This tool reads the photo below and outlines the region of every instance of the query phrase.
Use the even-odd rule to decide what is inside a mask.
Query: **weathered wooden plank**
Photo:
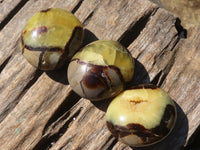
[[[174,133],[172,133],[173,137],[170,141],[166,146],[167,148],[172,147],[175,149],[180,149],[182,144],[184,144],[184,141],[188,141],[188,140],[198,127],[200,123],[198,117],[199,113],[198,108],[200,98],[199,97],[199,83],[200,79],[199,62],[199,50],[200,50],[198,42],[199,40],[199,27],[189,30],[189,34],[187,39],[183,39],[176,45],[178,38],[172,40],[162,49],[161,49],[159,53],[155,54],[158,49],[158,45],[153,42],[152,41],[150,45],[154,46],[154,55],[152,55],[152,49],[144,45],[148,43],[145,39],[141,40],[140,38],[146,37],[142,35],[148,34],[145,30],[141,34],[133,43],[130,47],[131,48],[132,46],[135,51],[132,54],[142,63],[147,70],[150,80],[151,81],[158,84],[164,89],[169,92],[170,96],[178,103],[181,108],[180,111],[179,120],[175,128],[175,129],[179,130]],[[173,28],[168,28],[167,25],[164,29],[169,30],[168,34],[173,33],[175,38],[176,33]],[[157,39],[156,36],[159,36],[157,32],[152,39]],[[165,144],[159,146],[160,149],[164,149]],[[147,30],[152,36],[151,30]],[[159,26],[159,20],[156,24]],[[141,41],[146,41],[145,43],[141,43]],[[142,54],[137,51],[141,50]],[[168,40],[167,38],[162,44]],[[147,76],[143,78],[149,78]],[[165,15],[160,15],[163,17]],[[158,29],[158,27],[155,28]]]
[[[23,97],[16,106],[10,114],[4,119],[0,125],[1,130],[0,135],[0,145],[1,149],[32,149],[37,142],[39,142],[42,135],[42,131],[43,131],[45,126],[49,119],[58,108],[63,102],[67,96],[70,96],[70,92],[71,90],[69,86],[63,85],[52,80],[46,75],[42,75],[37,81]]]
[[[112,0],[78,1],[29,1],[0,33],[0,39],[5,38],[4,42],[7,48],[3,47],[0,51],[0,60],[2,63],[11,58],[6,64],[1,73],[0,80],[1,105],[0,142],[0,149],[53,149],[122,149],[131,149],[131,148],[117,141],[106,128],[104,116],[108,102],[99,102],[93,103],[86,99],[82,99],[73,92],[66,81],[66,68],[58,72],[49,72],[36,75],[36,69],[29,65],[21,55],[12,53],[17,50],[16,42],[25,23],[35,12],[52,6],[66,9],[72,11],[84,24],[85,28],[92,32],[98,39],[111,39],[120,41],[123,45],[127,46],[132,55],[137,59],[136,62],[135,78],[132,84],[145,83],[151,82],[164,88],[177,103],[178,113],[178,119],[175,128],[168,138],[162,142],[147,149],[167,150],[169,149],[176,150],[181,148],[198,126],[199,120],[194,123],[193,119],[198,117],[199,85],[199,55],[195,55],[199,52],[199,28],[192,29],[193,35],[186,40],[179,41],[179,35],[176,17],[166,11],[147,1],[136,0],[130,1],[126,0],[116,1]],[[86,35],[85,41],[91,41],[90,36]],[[7,40],[13,36],[11,41]],[[192,101],[185,101],[190,98]],[[184,111],[188,115],[185,117]],[[186,134],[189,129],[189,135]],[[15,31],[15,35],[11,33]],[[8,36],[4,35],[8,32]]]
[[[170,50],[170,46],[173,47],[178,39],[178,35],[175,27],[174,24],[176,20],[172,14],[169,18],[169,15],[163,10],[158,10],[157,12],[150,17],[150,19],[147,24],[145,29],[133,44],[131,44],[129,48],[132,54],[137,53],[137,51],[133,48],[136,48],[135,44],[137,43],[139,45],[143,45],[147,42],[146,48],[142,49],[140,53],[141,53],[145,50],[146,50],[147,57],[143,58],[143,60],[147,61],[149,59],[149,55],[153,57],[157,56],[158,54],[162,54],[165,48],[168,47]],[[92,143],[89,143],[90,139],[87,135],[92,133],[83,132],[87,129],[82,127],[80,128],[76,126],[79,126],[75,123],[71,125],[71,126],[55,145],[51,148],[54,149],[60,149],[61,147],[65,149],[79,149],[77,148],[84,149],[94,149]],[[77,117],[77,122],[79,122],[80,126],[84,126],[83,125],[88,126],[92,124],[96,124],[95,125],[98,130],[102,124],[96,123],[100,120],[96,121],[95,119],[102,115],[103,118],[104,113],[95,113],[96,110],[91,108],[95,107],[91,105],[87,110],[92,111],[90,110],[94,110],[91,112],[86,114],[89,115],[83,118],[90,118],[94,119],[94,120],[89,120],[82,125],[82,122]],[[156,148],[157,149],[163,150],[166,145],[171,139],[173,137],[171,137],[161,145],[157,145],[157,147],[153,147],[152,149]],[[122,148],[130,149],[126,145],[117,143],[117,146],[114,146],[113,149],[124,149]],[[108,137],[104,137],[104,140],[108,138],[107,142],[102,142],[105,143],[111,143],[115,142],[114,139],[109,136]],[[158,42],[157,39],[162,37],[163,37],[164,40],[166,33],[169,38],[164,43],[161,38]],[[138,79],[136,80],[139,82],[143,82],[142,80],[146,78],[146,77],[141,78],[141,76],[137,74]],[[88,137],[89,140],[85,141],[82,140],[83,134]],[[99,144],[96,140],[96,148],[102,148],[102,145],[97,145]],[[155,70],[152,78],[156,77],[157,72]],[[160,28],[165,28],[163,27],[167,28],[164,31],[160,32]],[[105,128],[104,135],[107,134],[109,135],[108,131]],[[172,144],[176,144],[178,143],[183,144],[184,140],[183,142],[178,141],[178,142]],[[152,41],[147,40],[142,38],[148,38],[152,39]],[[98,135],[102,133],[99,131],[100,132],[95,134],[99,137]],[[82,134],[78,134],[75,131],[75,130]],[[67,137],[67,135],[72,135],[74,136]],[[148,31],[153,31],[148,34],[147,36]],[[103,126],[101,131],[104,130]],[[94,141],[97,138],[93,138]],[[175,146],[173,146],[169,148],[173,148]],[[160,23],[158,21],[162,20]],[[183,145],[179,145],[178,145],[179,147]],[[86,105],[82,106],[84,108],[85,106]],[[155,42],[153,39],[155,38]],[[177,147],[173,149],[177,149]],[[148,55],[149,52],[150,54]],[[149,81],[150,83],[150,78]]]
[[[97,8],[92,14],[85,24],[87,25],[86,28],[87,28],[92,32],[100,39],[107,39],[118,40],[122,37],[124,36],[122,35],[127,33],[123,30],[129,31],[141,18],[149,16],[152,13],[159,7],[153,4],[148,1],[137,1],[139,0],[130,1],[124,0],[126,1],[117,1],[111,0],[109,1],[103,1],[103,3],[101,3],[101,7]],[[84,7],[82,10],[84,11]]]
[[[72,120],[69,127],[60,139],[55,143],[51,149],[53,150],[60,149],[89,149],[87,150],[96,149],[108,149],[110,145],[114,140],[114,139],[110,134],[108,131],[104,121],[104,112],[96,108],[90,101],[85,99],[81,99],[77,105],[76,105],[69,111],[76,115],[73,116],[74,120],[75,121]],[[61,119],[64,117],[60,118]]]
[[[3,21],[4,21],[6,17],[12,17],[12,15],[14,15],[15,11],[14,13],[14,9],[18,9],[16,8],[21,6],[19,5],[23,5],[24,2],[25,4],[24,0],[14,0],[16,1],[8,0],[1,0],[0,3],[0,23],[1,25]],[[11,14],[12,12],[13,14]],[[11,18],[7,18],[9,19]]]
[[[12,141],[11,144],[12,142],[12,146],[10,148],[12,147],[13,149],[13,147],[18,148],[18,147],[22,148],[23,147],[19,144],[18,146],[14,144],[21,143],[18,141],[22,141],[21,140],[20,138],[19,140],[14,138],[16,142]],[[27,94],[30,93],[34,93],[32,94],[36,93],[32,91],[30,92],[29,92],[32,88],[28,91],[28,93],[26,94],[25,95],[19,103],[22,103],[25,96],[25,99]],[[33,87],[37,86],[35,87],[37,87],[36,89],[40,87],[41,91],[42,94],[43,93],[44,95],[44,91],[45,90],[41,89],[41,86],[36,84],[35,86],[35,83]],[[4,124],[8,118],[9,121],[9,116],[14,112],[12,111],[6,119],[2,122],[2,126],[4,126]],[[37,105],[37,101],[34,97],[30,96],[32,98],[29,98],[29,101],[33,100]],[[45,99],[41,99],[43,98],[37,100],[41,101],[39,102],[42,103],[40,102],[47,100]],[[46,76],[46,74],[43,74],[41,77],[41,78]],[[14,110],[18,108],[17,107],[20,105],[18,104]],[[26,115],[26,113],[22,111],[23,112],[18,112],[23,114],[25,113]],[[38,91],[37,95],[41,95],[39,93],[40,91]],[[45,81],[39,81],[42,82],[38,84],[41,84]],[[41,134],[41,132],[39,129],[38,132],[39,133]],[[3,130],[1,131],[5,131],[8,129],[6,128],[7,129]],[[68,88],[68,86],[65,86],[65,88]],[[23,137],[22,134],[20,137],[22,138]],[[3,142],[6,138],[4,137],[4,140],[2,140]],[[23,136],[28,136],[26,134]],[[28,117],[29,116],[28,114],[30,113],[27,113]],[[3,148],[5,146],[3,145],[2,145]],[[29,135],[32,135],[29,133],[28,131]],[[50,91],[53,93],[55,92]],[[13,124],[13,125],[14,126],[16,125]],[[5,145],[6,147],[7,145],[7,144]],[[8,137],[10,138],[9,135]],[[102,5],[101,7],[103,7]],[[97,13],[96,15],[98,15]],[[126,21],[125,23],[127,23]],[[131,23],[130,21],[129,23]],[[115,33],[117,33],[116,31]],[[51,80],[50,78],[49,80]],[[45,85],[44,83],[43,85]],[[10,125],[12,126],[12,124]],[[13,127],[15,128],[17,127],[15,127]],[[11,129],[10,131],[12,131]],[[125,29],[124,30],[125,32]]]
[[[0,109],[0,122],[4,119],[9,112],[16,106],[20,99],[20,98],[25,92],[29,85],[29,83],[31,87],[31,81],[33,81],[37,79],[37,75],[38,77],[41,73],[38,71],[36,71],[36,69],[30,65],[27,65],[27,61],[24,60],[24,59],[19,52],[18,54],[13,57],[1,73],[0,78]],[[28,69],[28,73],[27,71]]]
[[[178,32],[175,25],[177,20],[176,17],[168,13],[163,9],[159,9],[153,16],[151,16],[150,20],[137,38],[128,48],[129,48],[134,58],[136,58],[139,62],[143,64],[148,74],[144,74],[146,73],[142,71],[140,76],[137,77],[142,78],[137,81],[145,80],[143,81],[147,83],[151,81],[155,80],[156,76],[162,71],[163,75],[168,71],[166,67],[170,61],[171,57],[172,57],[173,53],[170,55],[165,55],[166,52],[172,50],[174,46],[175,46],[179,39]],[[157,83],[160,84],[162,83]]]
[[[169,72],[163,84],[163,88],[164,88],[169,92],[172,97],[181,107],[187,116],[189,124],[188,137],[189,138],[190,138],[200,124],[199,114],[200,100],[200,68],[199,70],[200,62],[200,44],[199,46],[200,37],[199,32],[200,34],[200,27],[195,27],[190,29],[189,30],[190,34],[189,34],[187,39],[181,40],[177,47],[175,49],[176,53],[174,55],[174,59]]]
[[[78,128],[76,123],[73,124],[75,124],[74,127],[72,123],[72,125],[63,136],[52,148],[53,149],[58,149],[62,147],[62,148],[67,149],[79,149],[77,148],[86,149],[92,149],[92,143],[91,146],[89,141],[80,142],[84,140],[82,140],[83,134],[88,137],[88,134],[92,134],[90,133],[84,133],[85,129],[86,128]],[[169,27],[169,30],[167,30],[163,33],[161,34],[165,34],[169,32],[170,29],[171,33],[168,34],[171,35],[174,39],[174,41],[176,41],[175,39],[179,39],[175,28],[173,22],[175,23],[175,20],[173,16],[170,18],[171,17],[167,17],[166,22],[170,22],[168,25],[167,23],[165,24],[161,23],[160,27],[161,26]],[[90,113],[88,113],[88,116],[84,118],[91,118],[95,119],[97,115],[99,118],[99,114],[98,116],[94,111]],[[170,38],[167,43],[166,41],[166,45],[164,44],[160,47],[164,49],[166,46],[167,45],[169,47],[174,44],[171,40]],[[154,26],[156,22],[155,20],[159,21],[160,17],[159,19],[155,17],[155,19],[152,16],[153,20],[152,23],[149,23],[152,28],[153,24]],[[97,126],[98,123],[96,123],[97,121],[89,120],[85,125],[87,126],[87,124],[94,124]],[[165,14],[163,10],[160,11],[159,10],[157,16],[161,16]],[[105,139],[109,139],[107,142],[111,143],[115,141],[111,138],[105,138],[104,136],[104,141]],[[96,149],[97,147],[101,149],[102,147],[102,145],[97,145],[100,143],[96,142],[95,142],[97,146],[96,145]],[[76,132],[74,134],[74,130],[79,131],[78,133],[83,133],[78,136]],[[67,137],[67,135],[75,135],[71,137]],[[163,51],[157,49],[158,53]],[[78,117],[77,121],[78,122],[81,124],[81,121],[78,121],[79,119]],[[89,110],[90,110],[94,107],[92,105]],[[106,129],[103,133],[107,133]],[[165,145],[159,149],[163,149]],[[160,29],[155,27],[155,29],[159,30]],[[160,146],[155,147],[158,149]],[[130,149],[127,147],[126,145],[126,149]],[[95,114],[94,116],[90,114]],[[124,145],[120,147],[125,147]],[[101,116],[101,113],[97,113],[100,114]],[[154,56],[156,54],[155,52]],[[85,101],[84,105],[86,103]],[[170,140],[172,139],[167,139]],[[169,142],[164,142],[167,143]],[[76,144],[79,143],[78,145]],[[87,143],[86,145],[84,144]],[[155,33],[154,35],[156,35]],[[99,128],[98,126],[97,128]],[[93,140],[95,140],[94,138]],[[121,145],[120,143],[119,145]],[[104,144],[103,146],[105,146]],[[109,148],[111,148],[110,146]],[[151,45],[151,42],[150,43]]]

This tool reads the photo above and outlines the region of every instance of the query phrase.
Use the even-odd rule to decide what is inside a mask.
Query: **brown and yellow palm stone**
[[[176,112],[176,108],[174,103],[167,93],[162,89],[150,84],[144,85],[139,85],[132,88],[124,91],[120,94],[114,98],[108,107],[106,114],[106,120],[108,128],[114,136],[124,143],[130,146],[137,147],[143,147],[151,145],[156,143],[164,139],[172,130],[175,124],[176,120],[177,113]]]
[[[134,63],[133,59],[131,55],[126,48],[125,48],[118,42],[110,40],[99,40],[89,44],[75,54],[70,63],[68,69],[68,80],[73,90],[82,97],[89,99],[93,101],[101,100],[109,98],[115,96],[121,92],[124,88],[125,84],[133,78],[134,70]]]
[[[57,8],[50,8],[52,9],[43,10],[35,14],[27,23],[23,31],[21,38],[21,49],[23,56],[27,59],[29,63],[41,70],[53,70],[58,68],[62,66],[65,62],[70,61],[75,52],[76,52],[82,43],[83,39],[83,28],[81,22],[71,13],[67,11]]]

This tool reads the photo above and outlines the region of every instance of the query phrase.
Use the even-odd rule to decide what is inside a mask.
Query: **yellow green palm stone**
[[[151,84],[146,84],[144,85],[140,85],[136,86],[124,91],[114,98],[108,107],[106,114],[106,120],[108,128],[114,136],[124,143],[130,146],[135,147],[143,147],[151,145],[157,143],[161,141],[166,137],[167,137],[172,130],[175,124],[177,114],[175,105],[173,101],[167,93],[163,90]]]
[[[76,52],[82,43],[83,37],[83,28],[81,22],[71,13],[67,11],[61,9],[55,8],[50,8],[52,9],[43,10],[37,13],[33,16],[30,19],[27,23],[22,33],[21,40],[21,51],[23,55],[28,61],[31,64],[41,70],[53,70],[58,68],[62,66],[66,61],[70,61],[75,52]]]
[[[134,72],[134,63],[133,59],[131,55],[126,48],[125,48],[119,43],[115,41],[109,40],[99,40],[94,42],[87,45],[75,54],[70,63],[68,69],[68,79],[69,83],[74,91],[82,97],[95,101],[106,99],[115,96],[121,92],[124,88],[126,82],[128,82],[132,79]]]

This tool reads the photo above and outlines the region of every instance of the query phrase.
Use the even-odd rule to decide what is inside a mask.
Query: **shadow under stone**
[[[84,36],[83,45],[82,43],[83,47],[92,42],[99,40],[96,36],[96,35],[91,32],[90,30],[86,29],[84,29]]]
[[[67,76],[67,71],[69,63],[65,64],[59,69],[50,71],[45,71],[46,74],[53,80],[57,82],[61,83],[65,85],[68,85],[69,84]]]
[[[131,81],[127,84],[127,88],[132,87],[130,86],[135,86],[139,84],[149,84],[150,82],[150,78],[148,73],[143,64],[138,61],[138,60],[133,58],[135,63],[134,75],[132,81]]]

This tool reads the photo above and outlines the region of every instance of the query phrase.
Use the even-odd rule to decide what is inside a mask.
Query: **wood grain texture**
[[[0,32],[0,120],[0,149],[11,150],[15,149],[24,150],[24,149],[43,150],[49,149],[53,150],[68,149],[73,150],[77,149],[94,150],[98,149],[129,150],[131,149],[136,150],[178,150],[183,148],[200,124],[199,113],[199,104],[200,96],[199,85],[200,74],[199,69],[200,63],[199,59],[200,49],[199,43],[200,39],[199,35],[200,31],[199,27],[191,28],[187,39],[180,39],[182,31],[177,19],[174,15],[146,0],[118,0],[96,0],[92,1],[88,0],[69,0],[63,1],[59,0],[55,1],[51,0],[29,0],[6,25]],[[170,135],[162,142],[147,148],[131,148],[119,142],[111,135],[106,126],[105,121],[105,111],[110,101],[96,102],[92,102],[86,99],[80,97],[74,93],[68,84],[67,77],[67,67],[57,71],[43,72],[37,70],[28,63],[19,52],[18,40],[27,20],[37,11],[50,7],[58,7],[71,11],[84,23],[85,33],[84,45],[94,40],[101,39],[112,39],[121,42],[131,53],[135,60],[136,64],[135,75],[133,80],[129,86],[142,83],[153,83],[161,87],[167,91],[176,103],[178,114],[178,119],[174,129]]]
[[[25,2],[24,0],[14,0],[16,1],[8,0],[1,0],[0,3],[0,9],[1,7],[0,12],[0,24],[2,24],[3,20],[5,20],[6,17],[11,17],[13,16],[15,12],[14,11],[24,4],[22,3],[26,3]]]

